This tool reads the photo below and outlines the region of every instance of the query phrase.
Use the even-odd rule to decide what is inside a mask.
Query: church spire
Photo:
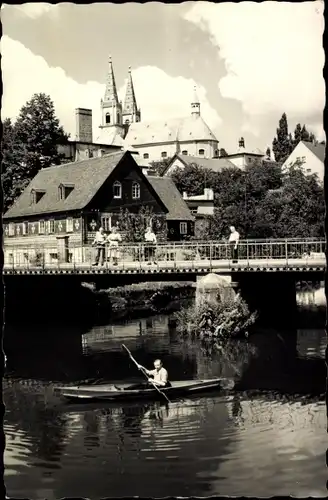
[[[123,110],[123,117],[124,123],[131,123],[140,121],[140,110],[138,110],[137,105],[132,77],[131,70],[131,65],[128,71],[128,78],[125,98]]]
[[[123,131],[122,120],[122,104],[119,102],[111,57],[109,57],[109,66],[106,81],[104,100],[101,99],[101,103],[102,121],[101,127],[115,127],[122,131]]]
[[[196,116],[194,117],[200,116],[200,105],[199,98],[198,98],[196,86],[194,86],[194,91],[192,100],[191,105],[191,112],[192,116]]]
[[[109,55],[109,66],[106,81],[106,87],[105,92],[104,101],[109,101],[113,102],[118,103],[118,98],[116,85],[113,68],[111,55],[110,57]]]

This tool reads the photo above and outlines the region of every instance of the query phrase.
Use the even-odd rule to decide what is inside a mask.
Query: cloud
[[[7,36],[3,36],[1,41],[3,86],[2,109],[2,117],[16,118],[22,106],[36,93],[42,92],[48,94],[54,102],[56,113],[65,130],[75,137],[75,108],[79,107],[93,109],[93,125],[95,138],[99,133],[98,127],[101,122],[100,101],[104,93],[104,84],[92,81],[82,84],[69,77],[61,67],[50,67],[44,58],[36,55],[18,41],[13,40]],[[180,77],[172,77],[157,67],[145,66],[133,70],[133,79],[138,106],[141,108],[142,120],[146,121],[160,118],[167,119],[190,114],[190,104],[193,93],[194,81]],[[220,117],[209,105],[204,87],[199,86],[198,90],[204,117],[210,126],[216,127],[220,122]],[[125,90],[126,81],[119,91],[119,96],[123,101]],[[106,61],[104,61],[104,70],[106,71]]]
[[[324,28],[323,3],[319,1],[303,2],[273,2],[269,1],[260,3],[248,2],[217,4],[197,1],[183,17],[210,34],[212,43],[217,46],[220,56],[225,62],[227,74],[218,81],[219,90],[224,98],[236,99],[241,102],[245,117],[244,129],[259,135],[263,121],[267,122],[269,116],[279,118],[284,111],[294,121],[298,120],[322,131],[322,115],[325,103],[325,87],[322,72],[324,61],[324,54],[322,38]]]
[[[8,7],[12,9],[13,8],[32,19],[36,19],[46,14],[52,13],[56,14],[58,5],[56,3],[55,5],[47,3],[41,2],[30,2],[20,5],[11,6],[7,4],[4,4],[4,8],[8,9]]]

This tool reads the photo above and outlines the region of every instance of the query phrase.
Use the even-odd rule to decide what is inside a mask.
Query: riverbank
[[[193,282],[147,282],[128,285],[96,291],[90,284],[85,284],[86,287],[91,288],[97,300],[98,306],[99,320],[110,308],[110,316],[112,320],[123,319],[130,319],[142,316],[152,315],[158,313],[170,313],[179,310],[181,305],[181,301],[187,301],[194,297],[195,289]]]

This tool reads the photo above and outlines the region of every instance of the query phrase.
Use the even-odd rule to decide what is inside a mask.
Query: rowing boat
[[[57,388],[56,392],[61,396],[67,399],[74,400],[92,401],[103,400],[152,399],[157,399],[161,396],[155,388],[149,387],[134,389],[135,384],[102,384],[100,385],[86,385],[62,387]],[[216,379],[177,381],[171,382],[171,386],[166,388],[161,388],[161,392],[165,393],[170,398],[178,397],[194,393],[216,389],[226,388],[227,379],[217,378]]]

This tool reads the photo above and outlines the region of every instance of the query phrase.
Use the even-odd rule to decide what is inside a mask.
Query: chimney
[[[187,192],[183,192],[183,198],[184,200],[188,199],[188,197]]]
[[[242,136],[239,140],[239,148],[245,148],[245,142],[243,137]]]
[[[91,143],[93,142],[92,131],[92,109],[77,108],[75,111],[76,119],[76,141]]]

